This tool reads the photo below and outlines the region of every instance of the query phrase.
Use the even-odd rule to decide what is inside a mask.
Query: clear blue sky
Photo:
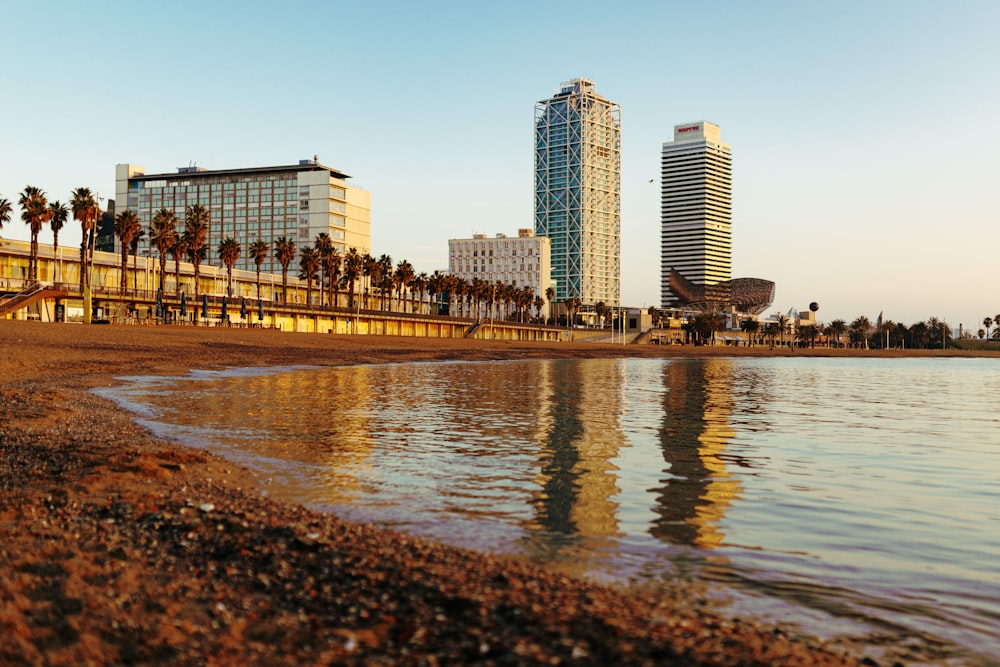
[[[289,163],[315,155],[372,193],[372,252],[410,261],[423,272],[446,268],[447,240],[478,232],[511,234],[532,224],[533,103],[554,93],[561,82],[581,76],[595,80],[599,92],[621,105],[623,128],[622,200],[623,298],[630,305],[655,305],[659,299],[659,152],[675,124],[695,120],[717,122],[734,153],[733,277],[765,277],[777,282],[776,312],[820,302],[819,320],[884,315],[907,324],[934,316],[975,329],[1000,310],[1000,222],[996,207],[1000,170],[1000,3],[992,1],[742,2],[427,2],[292,2],[66,2],[6,3],[0,59],[0,194],[13,202],[28,183],[63,201],[80,185],[113,197],[115,163],[132,162],[156,174],[190,163],[216,169]],[[15,217],[0,233],[7,238],[29,238],[15,205]],[[79,244],[75,222],[60,237]]]

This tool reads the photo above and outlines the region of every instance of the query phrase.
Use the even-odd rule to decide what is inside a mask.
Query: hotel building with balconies
[[[116,202],[118,211],[129,209],[136,212],[146,233],[139,242],[138,255],[149,253],[149,227],[156,212],[165,207],[177,216],[179,231],[183,229],[186,206],[199,203],[209,211],[210,217],[206,264],[221,265],[216,249],[225,238],[233,238],[243,247],[235,269],[255,270],[256,266],[249,253],[249,245],[259,239],[271,244],[271,251],[261,267],[263,272],[278,273],[282,268],[274,257],[274,240],[284,237],[295,242],[297,249],[312,244],[320,233],[328,233],[334,246],[342,254],[352,247],[365,254],[371,249],[370,193],[348,183],[349,175],[319,163],[318,157],[292,165],[214,170],[183,166],[174,173],[146,174],[143,167],[120,163],[116,168]]]

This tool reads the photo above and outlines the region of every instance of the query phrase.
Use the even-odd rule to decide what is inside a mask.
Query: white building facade
[[[531,229],[520,229],[517,238],[499,234],[492,238],[484,234],[476,234],[470,239],[449,239],[449,274],[471,281],[477,279],[492,283],[499,282],[517,287],[530,287],[535,295],[546,301],[546,305],[543,309],[543,315],[548,317],[548,301],[545,296],[546,289],[557,286],[552,281],[550,256],[551,242],[547,237],[535,236]]]
[[[145,233],[139,243],[138,255],[149,253],[149,228],[153,217],[163,207],[177,215],[178,232],[183,230],[186,206],[200,203],[210,213],[207,264],[221,266],[217,250],[223,239],[234,238],[242,247],[242,253],[234,268],[255,271],[256,265],[249,255],[249,245],[259,239],[271,244],[271,252],[260,268],[263,272],[278,273],[282,268],[273,255],[274,241],[283,237],[294,241],[298,250],[313,243],[320,233],[329,233],[333,246],[343,255],[351,246],[363,254],[371,249],[370,193],[347,183],[348,175],[320,164],[316,158],[285,166],[215,170],[192,167],[179,168],[176,173],[146,174],[141,166],[120,163],[116,168],[116,207],[119,212],[126,209],[136,211]]]
[[[703,121],[674,126],[674,141],[663,143],[661,161],[661,306],[670,307],[676,302],[669,286],[670,269],[675,269],[695,285],[712,285],[731,279],[732,162],[730,145],[721,142],[719,126]]]
[[[535,176],[535,234],[552,239],[552,275],[557,285],[556,299],[578,298],[586,305],[620,303],[621,113],[618,105],[598,94],[593,81],[579,77],[561,85],[560,92],[551,98],[536,103],[534,116]]]

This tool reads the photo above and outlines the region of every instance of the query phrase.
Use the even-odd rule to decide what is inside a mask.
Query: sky
[[[159,174],[192,164],[212,169],[292,164],[315,155],[372,194],[372,253],[407,259],[420,271],[447,270],[447,240],[479,233],[512,235],[533,225],[533,106],[577,76],[594,80],[599,93],[619,104],[622,112],[622,298],[631,307],[660,304],[660,151],[675,125],[700,120],[716,123],[733,152],[733,277],[762,277],[777,283],[771,313],[819,304],[818,320],[883,317],[908,324],[934,316],[973,331],[1000,311],[1000,218],[996,204],[1000,178],[1000,3],[991,1],[692,2],[378,2],[301,1],[41,2],[5,3],[0,56],[0,195],[15,204],[13,218],[0,232],[2,238],[29,239],[15,200],[29,183],[64,202],[81,185],[113,198],[115,165],[128,162]],[[72,221],[59,236],[67,245],[79,245],[80,229]]]

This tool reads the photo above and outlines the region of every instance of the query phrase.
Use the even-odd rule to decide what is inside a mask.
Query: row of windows
[[[465,269],[458,267],[453,269],[449,269],[449,273],[462,277],[470,276],[473,277],[484,277],[488,280],[501,280],[505,282],[520,280],[526,285],[533,281],[531,284],[537,285],[540,280],[540,272],[519,272],[497,271],[483,267],[474,267],[471,269]]]
[[[469,249],[466,248],[452,251],[452,257],[494,257],[494,249],[484,250],[472,250],[470,254]],[[522,249],[521,256],[534,256],[534,248],[529,247],[526,249]],[[516,247],[510,250],[509,256],[514,257],[518,257],[518,250]],[[503,256],[505,253],[496,252],[498,257]],[[502,249],[509,249],[508,245],[505,243]]]
[[[134,181],[130,182],[130,190],[140,194],[144,197],[164,195],[168,197],[172,195],[201,194],[252,194],[257,193],[261,194],[272,193],[276,196],[291,198],[297,196],[308,197],[311,189],[307,186],[298,186],[297,181],[264,182],[260,183],[254,182],[248,183],[244,182],[208,185],[204,183],[193,185],[166,185],[161,181],[142,182]],[[346,200],[346,189],[334,186],[329,186],[329,197]]]
[[[530,266],[539,266],[541,258],[527,258],[523,256],[518,258],[496,258],[496,265],[517,266],[524,267],[525,265]],[[471,260],[467,258],[458,258],[452,257],[452,263],[463,266],[494,265],[494,258],[472,258]]]

